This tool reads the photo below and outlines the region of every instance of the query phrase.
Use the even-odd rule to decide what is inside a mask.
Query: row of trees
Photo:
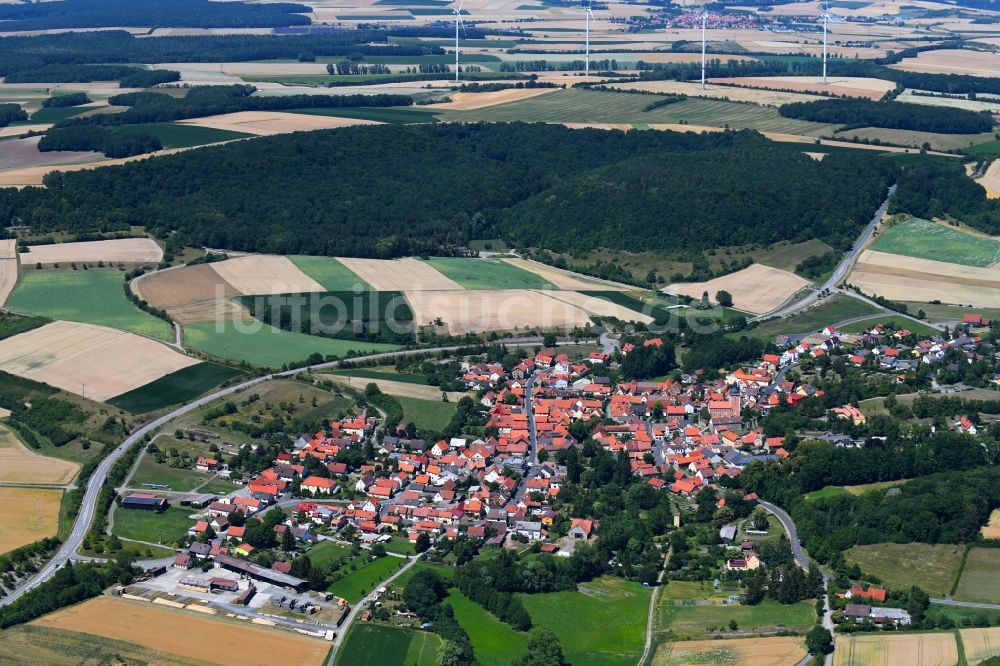
[[[789,103],[779,106],[779,114],[785,117],[824,123],[845,125],[849,128],[874,127],[954,134],[976,134],[990,131],[995,123],[987,112],[980,113],[963,109],[902,103],[891,101],[875,101],[864,99],[844,99]]]
[[[898,189],[890,202],[889,213],[905,212],[928,219],[940,218],[949,215],[958,219],[976,229],[992,235],[1000,234],[1000,201],[987,198],[987,192],[981,185],[965,175],[962,165],[957,163],[953,164],[949,161],[917,164],[905,168],[897,180]]]
[[[108,158],[120,158],[152,152],[164,148],[158,137],[137,129],[115,128],[81,125],[67,127],[50,129],[39,141],[36,148],[41,152],[62,151],[95,151],[104,153]]]

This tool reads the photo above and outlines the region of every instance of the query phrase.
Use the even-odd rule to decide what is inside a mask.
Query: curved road
[[[333,361],[325,363],[266,375],[220,390],[189,403],[145,425],[130,435],[101,462],[88,480],[85,495],[71,532],[53,558],[44,565],[37,574],[26,580],[16,589],[0,601],[0,606],[8,605],[50,578],[70,560],[76,559],[76,552],[81,545],[93,519],[99,494],[110,470],[127,451],[145,436],[175,419],[218,399],[273,379],[291,377],[306,372],[336,367],[343,361]],[[468,345],[404,350],[343,359],[350,362],[386,359],[399,356],[423,354],[430,352],[455,351]],[[530,346],[540,344],[536,341],[523,341],[497,342],[511,346]]]

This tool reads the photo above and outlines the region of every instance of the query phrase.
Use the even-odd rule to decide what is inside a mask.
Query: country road
[[[50,578],[67,562],[73,559],[82,543],[92,521],[101,489],[111,469],[126,452],[146,436],[175,419],[202,407],[213,401],[273,379],[292,377],[301,373],[337,367],[342,361],[338,360],[262,376],[214,392],[185,405],[145,425],[130,435],[101,462],[88,480],[84,499],[70,533],[53,558],[42,567],[37,574],[25,580],[14,590],[0,601],[0,606],[8,605]],[[343,359],[350,362],[377,360],[442,351],[455,351],[465,346],[448,346],[432,348],[401,350]],[[528,341],[522,339],[496,343],[511,346],[532,346],[540,343],[534,340]]]

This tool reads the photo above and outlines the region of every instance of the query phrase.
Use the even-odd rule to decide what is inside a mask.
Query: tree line
[[[77,106],[89,103],[92,101],[85,92],[75,92],[73,93],[58,95],[43,100],[41,106],[44,108],[60,108]]]
[[[909,213],[915,216],[928,219],[940,218],[949,215],[980,231],[993,235],[1000,233],[1000,201],[987,198],[987,191],[978,183],[966,176],[963,166],[956,162],[946,161],[925,162],[905,167],[897,180],[897,189],[890,202],[889,213]]]
[[[26,113],[19,104],[11,103],[0,104],[0,127],[6,127],[12,122],[23,121],[29,119]]]
[[[110,158],[121,158],[155,151],[163,148],[160,138],[139,129],[128,129],[83,125],[49,129],[37,143],[37,149],[41,152],[64,151],[98,151]]]
[[[861,99],[843,99],[839,100],[821,100],[809,102],[795,102],[781,105],[778,110],[783,117],[799,119],[822,123],[846,125],[843,129],[853,129],[863,127],[873,127],[953,134],[974,134],[991,131],[994,123],[989,114],[954,108],[919,105],[890,101],[876,101]]]

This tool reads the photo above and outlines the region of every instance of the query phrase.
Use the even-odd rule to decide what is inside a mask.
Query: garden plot
[[[461,285],[446,277],[427,263],[411,258],[390,260],[347,258],[340,258],[340,262],[377,291],[404,291],[409,292],[455,290],[462,290]]]
[[[179,124],[193,126],[245,133],[260,136],[264,136],[301,131],[307,131],[336,128],[355,125],[379,124],[374,121],[332,116],[309,115],[297,113],[264,111],[244,111],[179,121]]]
[[[163,257],[163,249],[151,238],[120,239],[30,246],[27,252],[21,254],[21,265],[81,262],[132,263],[159,263]]]
[[[414,321],[418,326],[441,320],[453,336],[468,332],[499,331],[513,331],[519,329],[567,329],[583,326],[590,321],[590,314],[580,307],[551,298],[552,292],[542,292],[529,290],[489,290],[423,291],[404,291],[414,313]]]
[[[699,300],[705,291],[713,302],[718,291],[726,291],[731,294],[734,308],[758,314],[767,313],[779,307],[800,290],[808,286],[811,282],[792,273],[761,264],[754,264],[746,268],[705,282],[675,283],[667,286],[663,291],[670,294],[686,295]]]
[[[141,336],[96,325],[57,321],[25,333],[0,341],[0,369],[15,375],[44,383],[100,402],[138,388],[178,370],[199,363],[194,359],[183,355],[164,345]]]
[[[304,273],[286,257],[270,255],[251,255],[209,264],[221,278],[225,282],[231,285],[242,295],[265,295],[289,293],[309,293],[326,291],[322,285]]]

